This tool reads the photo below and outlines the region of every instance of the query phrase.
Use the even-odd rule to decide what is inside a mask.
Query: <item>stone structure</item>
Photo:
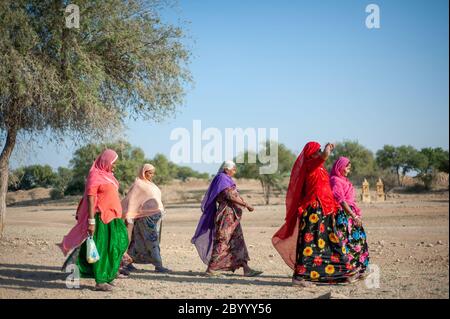
[[[384,190],[384,185],[381,179],[382,178],[379,178],[377,183],[376,184],[376,192],[377,200],[378,202],[382,202],[385,201],[386,198]]]
[[[365,203],[370,203],[371,201],[371,197],[369,188],[369,184],[367,180],[368,179],[364,179],[364,181],[362,185],[362,202]]]

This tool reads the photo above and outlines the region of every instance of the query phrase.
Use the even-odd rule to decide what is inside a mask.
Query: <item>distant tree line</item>
[[[89,144],[76,150],[69,164],[69,168],[59,167],[56,172],[48,165],[34,165],[18,168],[10,173],[8,190],[12,191],[32,189],[38,187],[52,188],[52,198],[61,198],[67,195],[79,195],[84,191],[85,179],[94,160],[104,148],[113,148],[119,155],[115,175],[121,184],[120,190],[123,194],[133,182],[137,175],[137,171],[143,163],[151,163],[156,167],[157,171],[154,181],[158,184],[165,184],[173,180],[180,180],[185,181],[189,178],[209,179],[209,174],[197,172],[189,167],[179,166],[170,161],[163,154],[157,154],[151,159],[146,159],[143,150],[124,141],[120,141],[110,144]],[[326,165],[329,170],[333,163],[338,157],[343,156],[350,158],[352,165],[350,180],[359,186],[366,177],[373,184],[379,177],[384,181],[386,191],[396,186],[404,186],[405,176],[410,175],[422,183],[425,189],[429,190],[440,172],[449,173],[449,151],[441,148],[423,148],[418,150],[411,146],[398,146],[386,145],[380,150],[374,153],[355,141],[344,141],[336,144],[335,149]],[[257,179],[260,183],[266,204],[270,204],[270,198],[274,195],[280,195],[287,187],[289,175],[297,155],[282,144],[270,141],[266,144],[259,154],[248,152],[241,154],[244,158],[245,163],[238,163],[238,169],[237,178]],[[260,154],[269,154],[269,148],[278,147],[278,170],[273,174],[265,175],[259,173],[259,168],[265,165],[258,160]],[[256,156],[256,163],[248,163],[249,156]]]
[[[326,164],[328,170],[340,156],[347,156],[352,162],[352,171],[349,177],[354,184],[360,185],[365,178],[373,185],[379,177],[383,180],[386,190],[399,186],[403,188],[405,177],[409,174],[422,183],[426,190],[430,189],[439,172],[449,173],[449,151],[441,148],[423,148],[418,150],[411,146],[398,146],[386,145],[380,150],[374,153],[356,141],[345,141],[337,143],[335,149]],[[286,189],[290,172],[297,156],[284,145],[273,142],[267,144],[261,153],[266,152],[268,147],[278,147],[279,161],[278,171],[271,175],[259,175],[259,167],[264,165],[258,161],[254,164],[248,163],[247,159],[251,155],[255,155],[248,152],[244,152],[245,163],[238,165],[237,178],[255,178],[260,181],[264,195],[266,204],[270,203],[270,197]]]
[[[23,190],[27,190],[38,187],[52,188],[51,196],[55,199],[61,198],[67,195],[78,195],[83,193],[85,184],[85,180],[92,164],[96,157],[106,148],[114,149],[118,153],[119,157],[115,171],[115,175],[120,182],[120,190],[123,194],[133,182],[137,175],[138,171],[142,164],[147,163],[152,163],[156,168],[156,175],[154,178],[154,182],[160,185],[165,184],[175,179],[185,181],[189,178],[193,178],[208,179],[210,174],[197,172],[189,167],[179,166],[168,160],[163,154],[157,154],[151,159],[146,159],[143,150],[137,147],[133,147],[130,143],[123,141],[119,141],[111,144],[89,144],[76,150],[69,164],[69,168],[64,167],[60,167],[55,171],[48,165],[34,165],[17,168],[10,173],[8,189],[11,191]]]

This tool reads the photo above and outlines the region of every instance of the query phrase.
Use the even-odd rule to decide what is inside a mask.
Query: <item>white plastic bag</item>
[[[98,261],[100,258],[99,254],[94,241],[92,237],[90,236],[89,236],[86,243],[87,245],[87,255],[86,253],[87,261],[88,263],[92,264]]]

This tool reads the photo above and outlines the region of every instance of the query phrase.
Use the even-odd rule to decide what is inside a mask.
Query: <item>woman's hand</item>
[[[362,222],[361,218],[357,216],[353,216],[353,219],[355,226],[360,227],[362,226]]]
[[[321,157],[325,160],[327,160],[333,150],[334,150],[335,146],[335,145],[331,143],[327,143],[323,150],[321,154]]]
[[[90,236],[93,236],[95,232],[95,227],[96,229],[95,225],[88,225],[88,232]]]
[[[252,206],[247,204],[246,208],[247,206],[248,211],[253,212],[254,210],[254,208]]]
[[[324,150],[329,156],[334,149],[335,147],[335,145],[331,143],[327,143],[325,147],[325,150]]]

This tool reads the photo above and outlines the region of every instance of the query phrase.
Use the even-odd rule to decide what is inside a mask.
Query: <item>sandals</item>
[[[205,276],[208,277],[212,278],[215,277],[221,277],[221,274],[220,273],[216,271],[211,271],[209,270],[205,272]]]
[[[251,270],[247,273],[244,273],[244,276],[247,277],[253,277],[261,275],[264,272],[262,271],[255,270],[253,269],[249,269]]]
[[[96,291],[110,292],[113,291],[113,286],[109,284],[105,284],[107,283],[103,284],[96,284],[95,288],[93,289]]]
[[[350,284],[356,283],[357,282],[363,279],[363,277],[361,273],[356,273],[356,274],[348,278],[345,283]]]
[[[130,273],[130,272],[125,269],[121,268],[118,272],[116,278],[119,279],[125,279],[129,277]]]
[[[170,273],[173,271],[169,269],[161,266],[158,267],[155,267],[155,272],[160,273]]]
[[[130,264],[129,264],[125,267],[124,268],[128,271],[130,272],[138,270],[131,262]]]

